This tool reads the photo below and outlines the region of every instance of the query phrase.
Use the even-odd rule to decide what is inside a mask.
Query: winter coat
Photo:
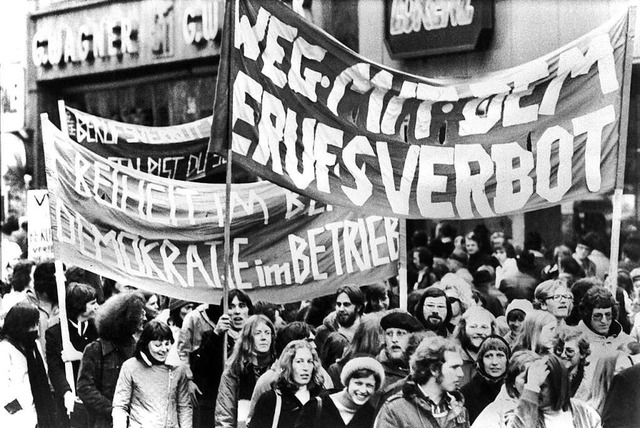
[[[479,414],[473,423],[472,428],[485,428],[489,427],[494,428],[505,428],[508,421],[508,416],[513,414],[513,411],[517,405],[518,401],[510,396],[509,395],[504,384],[503,384],[495,400],[486,406],[483,411]]]
[[[0,427],[20,427],[31,428],[35,427],[38,421],[36,410],[31,389],[31,384],[29,379],[27,359],[22,352],[7,340],[1,340],[0,346]],[[12,414],[8,412],[5,406],[16,399],[21,409]]]
[[[281,400],[281,407],[278,421],[277,428],[293,428],[302,410],[303,405],[291,390],[275,390],[273,389],[261,395],[256,404],[253,415],[247,428],[272,428],[276,404],[276,396],[280,394]],[[312,393],[311,400],[315,397]]]
[[[469,383],[463,386],[460,390],[465,400],[465,406],[469,414],[469,422],[472,424],[485,407],[492,403],[499,393],[503,382],[501,381],[491,381],[478,372],[472,378]]]
[[[100,338],[86,346],[81,361],[77,384],[77,394],[82,401],[89,415],[89,427],[93,428],[112,427],[112,422],[111,414],[112,410],[112,402],[120,370],[124,362],[133,356],[134,346],[133,338],[124,345],[117,345],[111,341]]]
[[[171,428],[175,427],[192,428],[192,411],[189,392],[188,380],[185,366],[176,367],[165,364],[154,365],[135,357],[129,359],[122,365],[113,400],[113,409],[112,413],[115,421],[117,413],[126,414],[129,419],[128,428]]]
[[[577,328],[583,332],[587,341],[590,345],[590,354],[587,358],[587,364],[584,369],[584,376],[579,388],[574,397],[584,401],[588,398],[595,368],[599,359],[616,353],[618,347],[631,341],[630,336],[623,332],[620,324],[614,320],[611,325],[608,336],[600,335],[592,330],[581,320],[578,324]]]
[[[622,371],[613,378],[604,407],[602,415],[602,423],[604,428],[637,428],[640,424],[640,365],[636,365],[632,367]]]
[[[296,423],[294,428],[371,428],[373,424],[375,416],[375,409],[367,402],[357,410],[348,424],[345,424],[339,411],[329,393],[321,395],[321,398],[312,399],[304,405]],[[318,400],[322,400],[322,407],[319,415],[317,415],[318,407]]]
[[[539,393],[525,389],[522,394],[515,409],[510,417],[507,426],[509,428],[545,428],[544,420],[541,417],[539,406]],[[578,400],[570,399],[570,409],[572,416],[574,428],[601,428],[601,422],[600,417],[597,412],[586,404]]]
[[[441,426],[431,412],[431,407],[423,393],[414,382],[408,380],[402,388],[402,392],[389,398],[382,407],[375,421],[375,428],[414,428],[418,427],[429,428],[469,428],[468,413],[464,405],[464,399],[460,393],[447,393],[448,405],[449,410]]]
[[[192,352],[189,359],[194,381],[202,393],[198,399],[200,405],[205,405],[209,407],[214,407],[217,398],[220,381],[224,368],[223,352],[224,340],[224,335],[217,335],[213,330],[203,332],[199,348]],[[227,355],[232,355],[233,347],[235,342],[231,336],[227,335]]]
[[[215,409],[215,427],[234,428],[238,425],[238,404],[240,400],[247,400],[247,415],[248,413],[248,406],[257,380],[262,373],[257,373],[253,366],[249,365],[243,373],[236,374],[229,368],[225,369],[220,380]]]

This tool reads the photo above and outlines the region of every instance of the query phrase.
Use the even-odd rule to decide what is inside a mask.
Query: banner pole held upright
[[[407,246],[406,244],[407,240],[406,219],[400,219],[399,250],[399,265],[398,269],[399,281],[399,305],[400,309],[407,310],[408,296],[407,271]]]
[[[618,270],[623,192],[626,161],[626,151],[628,132],[631,75],[633,59],[634,34],[636,15],[636,7],[632,6],[628,9],[627,32],[627,38],[625,48],[625,61],[623,71],[623,77],[620,114],[621,115],[619,133],[620,137],[618,151],[618,161],[616,177],[616,184],[613,197],[610,257],[609,284],[610,290],[614,297],[616,297]]]

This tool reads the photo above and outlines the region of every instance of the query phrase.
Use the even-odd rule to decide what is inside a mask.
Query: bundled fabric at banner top
[[[628,15],[621,16],[548,55],[507,70],[467,79],[432,79],[404,73],[375,64],[353,52],[278,2],[239,0],[226,13],[223,45],[215,99],[211,149],[223,155],[230,141],[236,163],[266,179],[317,200],[378,214],[414,218],[472,218],[511,214],[545,208],[563,202],[613,190],[622,164],[626,129],[620,129],[624,83],[630,76],[627,48],[629,28]]]
[[[225,185],[196,183],[166,179],[141,172],[104,159],[68,139],[46,118],[42,122],[53,244],[56,259],[149,291],[189,301],[219,303],[222,293],[224,225]],[[255,299],[282,303],[307,299],[330,293],[343,284],[364,285],[382,281],[396,275],[399,250],[398,218],[359,215],[339,207],[331,207],[267,182],[233,185],[231,192],[231,271],[230,286],[244,289]]]
[[[208,176],[219,175],[223,177],[225,169],[224,158],[208,151],[212,119],[211,117],[180,125],[164,127],[153,127],[130,124],[102,118],[65,106],[63,102],[59,101],[61,121],[67,126],[65,130],[71,139],[99,155],[117,163],[157,176],[178,180],[196,180]]]

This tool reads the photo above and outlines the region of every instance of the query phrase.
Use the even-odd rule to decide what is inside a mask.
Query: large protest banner
[[[228,7],[225,22],[226,30],[216,92],[211,149],[222,154],[231,140],[234,161],[266,179],[317,200],[378,214],[414,218],[465,218],[488,217],[540,209],[596,193],[613,191],[625,149],[621,117],[624,82],[630,78],[630,68],[625,66],[629,27],[627,14],[613,20],[556,51],[516,67],[473,78],[457,79],[432,79],[399,72],[364,59],[278,2],[238,0],[236,8]]]
[[[222,293],[224,208],[225,204],[225,186],[165,179],[131,169],[105,159],[71,141],[47,119],[43,117],[42,122],[52,233],[56,258],[121,282],[164,295],[192,301],[219,303]],[[244,289],[255,299],[282,303],[307,299],[333,292],[339,285],[350,284],[366,285],[389,278],[397,273],[398,245],[398,219],[375,216],[361,216],[342,208],[327,206],[267,182],[234,185],[231,192],[231,270],[230,287]]]
[[[224,158],[207,150],[209,141],[212,121],[211,117],[180,125],[164,127],[154,127],[130,124],[95,116],[67,106],[63,102],[59,102],[61,121],[71,139],[103,157],[120,164],[161,177],[179,180],[194,180],[213,175],[225,173]]]

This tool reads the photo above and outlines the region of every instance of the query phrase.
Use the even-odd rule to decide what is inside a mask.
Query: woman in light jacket
[[[171,427],[192,428],[192,409],[190,401],[186,367],[182,365],[175,367],[165,363],[170,349],[174,341],[172,331],[168,325],[160,321],[153,320],[147,323],[136,346],[135,356],[124,363],[120,372],[113,400],[113,416],[114,428],[167,428]]]

